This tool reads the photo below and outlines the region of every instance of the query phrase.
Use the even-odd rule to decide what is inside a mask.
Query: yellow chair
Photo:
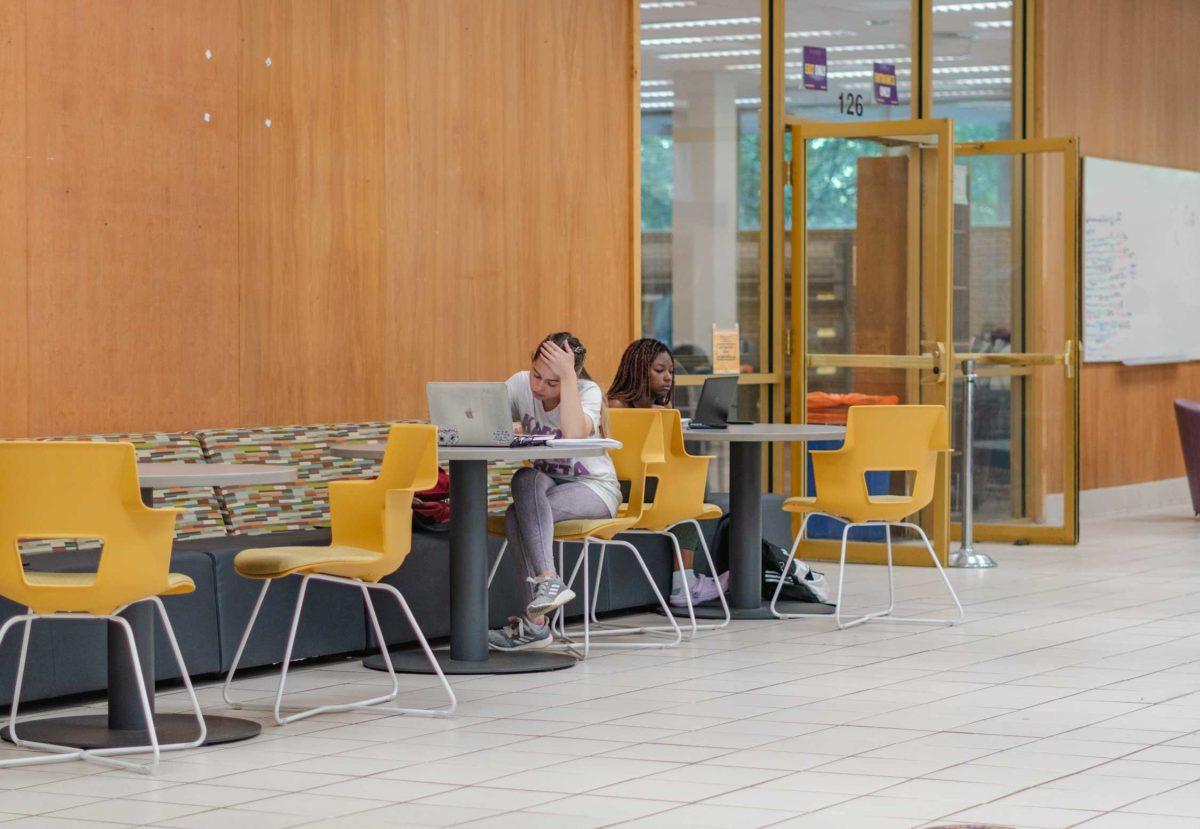
[[[665,462],[663,432],[659,410],[614,410],[609,413],[610,436],[622,444],[621,448],[610,451],[618,479],[630,481],[630,497],[615,518],[562,521],[555,524],[554,539],[558,544],[560,574],[568,586],[572,586],[581,571],[583,575],[583,625],[581,630],[568,631],[565,626],[565,609],[560,607],[550,625],[566,648],[586,659],[592,647],[628,649],[673,647],[682,641],[682,632],[638,549],[627,541],[617,539],[616,535],[632,530],[644,515],[647,473],[652,467]],[[674,634],[673,640],[643,643],[592,643],[592,636],[627,633],[629,629],[592,631],[595,598],[589,590],[589,550],[593,544],[605,549],[609,546],[623,547],[632,553],[671,624],[668,630]],[[582,542],[582,551],[569,577],[564,572],[565,563],[564,546],[567,541]],[[489,532],[499,535],[505,534],[504,514],[495,514],[489,518]],[[490,584],[507,547],[506,540],[488,578]],[[582,633],[582,649],[575,640]]]
[[[876,618],[889,617],[894,621],[957,625],[965,618],[963,608],[922,527],[906,520],[932,502],[938,457],[950,451],[946,436],[945,407],[934,405],[892,405],[888,406],[857,406],[849,408],[845,440],[841,449],[812,452],[816,496],[789,498],[783,505],[784,510],[805,514],[790,555],[794,559],[811,515],[825,515],[846,523],[842,532],[841,559],[835,616],[839,629],[851,627]],[[894,572],[891,533],[892,527],[907,527],[919,533],[958,610],[958,619],[935,619],[890,617],[895,607]],[[863,615],[848,622],[842,621],[842,601],[846,570],[847,539],[851,528],[881,524],[885,527],[890,605],[884,610]],[[865,476],[872,471],[911,473],[911,495],[869,495]],[[814,617],[820,614],[783,614],[777,610],[777,602],[784,583],[781,578],[771,602],[771,612],[780,619]]]
[[[417,424],[393,424],[390,431],[378,479],[336,481],[329,484],[332,538],[329,547],[302,546],[250,549],[239,552],[234,561],[235,570],[244,577],[264,581],[222,690],[226,703],[234,707],[243,707],[231,700],[229,693],[235,672],[271,582],[297,574],[301,582],[283,659],[279,684],[272,712],[279,725],[322,713],[368,708],[390,712],[432,716],[449,716],[456,708],[457,700],[403,595],[393,586],[380,581],[400,567],[411,550],[412,494],[435,486],[438,476],[436,426]],[[392,683],[391,693],[356,702],[322,705],[282,717],[281,712],[289,666],[308,584],[313,580],[359,588]],[[385,705],[399,695],[399,685],[371,596],[372,589],[394,596],[449,698],[448,706],[436,709],[411,709]]]
[[[169,619],[159,596],[191,593],[195,586],[189,577],[169,571],[177,510],[147,508],[141,499],[133,444],[119,443],[14,441],[0,443],[0,543],[8,552],[0,556],[0,595],[27,607],[27,612],[8,619],[0,629],[0,643],[15,624],[24,624],[9,726],[14,745],[43,751],[37,755],[0,761],[0,767],[81,759],[104,765],[149,772],[157,765],[161,752],[198,747],[207,736],[203,715]],[[103,619],[120,627],[128,643],[149,738],[148,745],[86,750],[75,747],[22,740],[18,734],[17,716],[31,630],[34,620]],[[132,604],[148,600],[157,608],[197,719],[200,735],[193,742],[159,745],[132,627],[120,613]],[[25,571],[17,548],[20,539],[99,538],[103,546],[95,573],[62,573]],[[150,762],[117,760],[114,756],[149,752],[154,756]]]
[[[723,514],[722,508],[704,501],[709,464],[715,457],[690,455],[686,449],[679,410],[657,410],[664,433],[664,462],[650,466],[648,476],[657,480],[653,502],[645,506],[641,519],[629,532],[665,536],[672,542],[677,568],[684,570],[681,550],[677,539],[671,531],[679,525],[688,524],[694,526],[711,573],[715,579],[718,574],[699,521],[720,518]],[[725,619],[719,624],[698,625],[689,591],[684,592],[692,636],[699,630],[723,629],[732,619],[725,594],[718,595]],[[595,611],[603,572],[604,552],[602,548],[592,602],[592,622],[599,624]],[[670,632],[666,625],[623,629],[624,633],[657,632]]]

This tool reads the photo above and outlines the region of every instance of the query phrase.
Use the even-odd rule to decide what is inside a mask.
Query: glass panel
[[[731,419],[738,419],[765,422],[769,421],[766,386],[754,384],[750,385],[739,385],[736,405],[730,415]],[[717,456],[709,468],[709,490],[717,492],[728,492],[729,458],[729,442],[696,442],[688,451]],[[679,386],[675,392],[675,405],[680,409],[682,417],[691,417],[700,395],[701,386]]]
[[[954,117],[957,141],[978,141],[1012,138],[1012,109],[1013,3],[1009,0],[987,0],[983,2],[952,2],[933,0],[933,117]]]
[[[956,325],[955,348],[958,353],[1062,353],[1067,335],[1062,312],[1040,314],[1026,324],[1023,309],[1063,308],[1063,239],[1055,233],[1046,233],[1043,252],[1044,278],[1027,286],[1021,264],[1021,226],[1011,204],[1011,184],[1027,165],[1034,166],[1038,201],[1048,218],[1063,215],[1063,160],[1060,154],[1039,154],[1031,156],[961,156],[956,163],[970,166],[970,205],[956,205],[955,254]],[[1014,369],[982,366],[976,385],[972,419],[975,446],[972,455],[974,518],[977,523],[1063,525],[1063,483],[1066,398],[1069,388],[1061,365]],[[964,381],[956,378],[953,412],[956,451],[952,463],[952,520],[961,520],[963,484]],[[967,316],[971,323],[958,326],[956,318]]]
[[[642,3],[641,19],[642,306],[644,335],[666,341],[675,351],[681,373],[711,372],[712,326],[739,327],[743,371],[763,371],[764,338],[759,238],[761,199],[760,73],[739,70],[733,64],[760,65],[764,27],[759,0],[693,0],[675,3]]]
[[[790,114],[821,120],[904,120],[913,117],[911,102],[913,57],[912,40],[912,3],[907,0],[848,3],[825,0],[787,0],[785,7],[785,48],[786,110]],[[805,47],[823,49],[826,62],[826,90],[815,89],[813,66],[806,58]],[[894,67],[895,95],[877,96],[876,62]]]

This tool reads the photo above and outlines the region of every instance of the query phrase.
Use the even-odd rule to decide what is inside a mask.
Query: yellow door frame
[[[950,410],[952,389],[950,339],[951,335],[952,291],[953,122],[949,119],[917,119],[882,122],[816,122],[785,115],[784,126],[793,139],[790,178],[792,185],[791,269],[792,315],[790,351],[792,362],[792,421],[803,424],[807,419],[808,369],[817,366],[863,367],[901,369],[916,375],[921,402],[940,404]],[[916,240],[930,255],[913,258],[922,291],[918,311],[924,319],[926,339],[909,337],[917,347],[908,354],[809,354],[807,327],[807,234],[806,142],[817,138],[858,139],[912,147],[913,155],[933,153],[935,179],[932,195],[932,221]],[[933,502],[921,520],[943,565],[948,561],[950,536],[949,507],[950,463],[944,456],[939,462]],[[858,563],[886,563],[886,551],[880,543],[852,542],[847,547],[847,560]],[[805,559],[838,560],[841,541],[805,539],[800,550]],[[806,494],[806,447],[798,444],[792,448],[792,489],[795,494]],[[894,555],[897,564],[931,565],[924,547],[895,544]],[[925,202],[918,183],[917,204]]]
[[[1079,370],[1080,346],[1079,187],[1079,148],[1077,138],[1063,137],[965,143],[955,145],[955,157],[1061,155],[1063,168],[1062,220],[1063,224],[1062,266],[1063,274],[1063,321],[1064,343],[1061,351],[996,354],[953,354],[956,375],[964,360],[972,359],[991,376],[1029,376],[1032,382],[1038,382],[1037,367],[1062,366],[1065,384],[1062,439],[1063,524],[1056,526],[1017,522],[977,522],[974,526],[974,538],[983,541],[1077,544],[1079,536],[1078,491],[1079,471]],[[1040,306],[1037,288],[1041,281],[1041,270],[1034,266],[1036,252],[1027,233],[1019,261],[1025,287],[1022,312],[1026,329]],[[1026,402],[1023,429],[1036,436],[1042,427],[1029,412],[1031,404]],[[955,521],[951,530],[956,539],[961,537],[961,524]],[[1022,463],[1025,477],[1030,479],[1029,464]],[[1037,187],[1027,187],[1025,192],[1037,194]]]

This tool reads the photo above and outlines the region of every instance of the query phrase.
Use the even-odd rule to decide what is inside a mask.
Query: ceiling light
[[[675,105],[673,101],[645,101],[641,103],[640,110],[668,110],[673,109]]]
[[[644,10],[659,9],[667,9],[676,8],[693,7],[697,5],[696,0],[663,0],[660,2],[644,2],[640,3],[640,8]]]
[[[961,78],[949,79],[943,82],[960,86],[984,86],[1011,85],[1012,81],[1011,78],[999,77],[991,78]]]
[[[752,34],[737,34],[706,36],[688,36],[642,39],[640,42],[643,47],[650,46],[672,46],[705,43],[736,41],[757,41],[761,39],[761,34],[756,33]]]
[[[1006,20],[973,21],[973,26],[985,29],[1005,29],[1013,27],[1013,22],[1010,18]]]
[[[934,67],[932,71],[935,75],[981,73],[985,72],[992,73],[1007,73],[1011,72],[1011,66],[1007,65],[969,65],[967,66]]]
[[[656,56],[660,59],[665,60],[699,59],[708,58],[741,57],[746,57],[757,56],[761,53],[756,49],[750,49],[746,50],[732,50],[697,52],[669,53]]]
[[[1011,0],[989,0],[985,2],[942,3],[933,6],[934,13],[953,12],[991,11],[1009,9],[1013,6]]]
[[[661,22],[642,24],[641,29],[646,30],[678,29],[683,28],[746,25],[758,25],[761,21],[760,17],[740,17],[736,18],[727,18]]]
[[[786,38],[811,38],[834,37],[853,37],[858,33],[847,30],[812,30],[810,31],[789,31],[784,33]]]
[[[750,97],[746,98],[735,98],[735,105],[740,106],[757,106],[761,104],[760,98],[754,97]]]
[[[641,91],[641,99],[656,98],[670,98],[674,97],[674,92],[670,90],[663,90],[659,91]]]
[[[885,44],[851,44],[830,46],[826,47],[828,52],[850,52],[906,49],[905,44],[889,43]],[[801,49],[787,49],[787,53],[799,53]]]
[[[652,80],[641,80],[640,85],[643,87],[654,87],[669,86],[673,84],[673,80],[656,79]]]

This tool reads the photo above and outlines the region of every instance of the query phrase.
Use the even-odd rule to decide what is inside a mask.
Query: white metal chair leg
[[[255,710],[271,710],[277,725],[283,725],[320,714],[362,709],[369,709],[401,714],[436,717],[447,717],[457,709],[457,699],[411,610],[400,591],[391,585],[322,574],[307,574],[302,576],[280,670],[280,677],[273,706],[235,704],[239,708]],[[368,699],[346,703],[325,704],[305,709],[291,708],[283,705],[288,674],[308,585],[311,580],[321,581],[359,588],[392,685],[391,691]],[[370,599],[370,590],[379,590],[392,594],[397,601],[449,699],[449,704],[443,708],[429,709],[404,708],[386,705],[399,695],[399,684],[373,603]],[[251,617],[226,681],[226,692],[266,592],[265,584]],[[282,712],[285,708],[296,712],[284,716]]]
[[[237,668],[270,586],[273,580],[268,579],[264,581],[236,651],[222,688],[223,701],[229,706],[239,710],[243,706],[230,698],[231,685]]]
[[[826,618],[829,614],[803,613],[784,613],[778,610],[777,605],[785,580],[781,577],[773,595],[770,605],[770,611],[777,618],[783,620],[801,618]],[[804,537],[810,517],[819,513],[804,513],[799,531],[790,550],[788,561],[789,568],[796,555],[800,544]],[[841,578],[844,573],[844,564],[839,575],[838,600],[838,608],[840,605],[842,584]],[[843,557],[845,549],[845,531],[843,537]]]
[[[698,521],[693,518],[681,523],[689,523],[694,526],[712,577],[717,580],[719,589],[719,575],[703,532]],[[704,625],[695,626],[699,630],[716,630],[723,629],[731,623],[731,611],[724,590],[719,590],[718,598],[724,613],[724,619],[720,624]]]
[[[505,538],[497,555],[497,557],[490,570],[487,583],[489,589],[490,588],[495,577],[501,562],[507,549],[508,543],[507,538]]]
[[[78,759],[109,767],[151,773],[157,766],[163,752],[198,747],[207,736],[205,721],[172,627],[159,597],[150,597],[163,621],[167,636],[196,715],[199,732],[198,739],[189,742],[163,745],[159,744],[149,697],[132,628],[120,614],[124,608],[110,615],[102,616],[80,613],[67,613],[46,615],[29,613],[10,618],[0,629],[0,644],[13,624],[24,622],[24,628],[13,701],[9,718],[10,735],[15,746],[48,752],[39,756],[16,758],[0,761],[0,768],[60,762]],[[53,621],[69,619],[105,620],[119,625],[128,644],[149,741],[148,745],[98,749],[86,749],[23,739],[19,736],[17,716],[28,653],[28,645],[32,622],[37,619]],[[120,760],[118,756],[148,752],[152,754],[151,761]]]
[[[590,638],[597,636],[619,635],[645,631],[645,628],[632,628],[598,631],[591,631],[589,626],[585,625],[585,634],[589,639],[584,648],[638,649],[674,647],[682,642],[682,632],[675,618],[670,612],[670,608],[657,585],[637,548],[628,542],[615,539],[588,538],[586,542],[593,542],[603,546],[614,545],[626,547],[631,551],[643,572],[667,618],[675,635],[673,640],[661,642],[616,643],[604,642],[591,643]],[[566,640],[565,647],[572,649],[574,631],[566,631],[563,636]]]
[[[892,617],[891,621],[931,624],[941,624],[952,625],[961,624],[965,619],[965,612],[944,568],[938,558],[934,549],[925,532],[919,525],[908,522],[897,522],[896,526],[908,527],[916,531],[920,536],[933,562],[949,592],[957,610],[957,618],[953,619]]]

